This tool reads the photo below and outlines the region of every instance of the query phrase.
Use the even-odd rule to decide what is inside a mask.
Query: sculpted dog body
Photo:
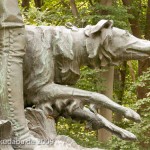
[[[113,65],[117,64],[119,60],[128,60],[148,57],[150,53],[150,42],[145,40],[138,39],[127,32],[127,31],[112,27],[112,21],[102,20],[95,26],[88,26],[85,28],[79,28],[77,32],[62,26],[56,27],[49,27],[43,26],[39,27],[31,26],[26,26],[27,36],[27,48],[24,63],[24,86],[25,102],[26,106],[34,105],[38,108],[43,109],[45,113],[55,116],[61,114],[65,116],[68,115],[86,120],[91,123],[92,127],[96,129],[103,127],[109,130],[123,139],[136,139],[133,134],[114,125],[101,116],[84,107],[85,104],[93,104],[102,105],[114,111],[121,113],[126,117],[135,121],[139,121],[140,119],[139,115],[131,109],[120,106],[102,94],[86,91],[66,86],[75,84],[79,78],[80,74],[80,66],[85,65],[95,68],[99,68],[103,66]]]

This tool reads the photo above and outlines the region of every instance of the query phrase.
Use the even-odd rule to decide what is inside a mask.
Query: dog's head
[[[150,41],[144,40],[137,38],[129,33],[128,31],[113,27],[113,21],[109,20],[101,20],[94,26],[90,26],[88,25],[84,30],[84,32],[87,38],[86,39],[86,46],[89,57],[90,63],[95,67],[105,66],[109,65],[113,65],[117,64],[119,61],[130,60],[136,60],[144,58],[150,56]]]

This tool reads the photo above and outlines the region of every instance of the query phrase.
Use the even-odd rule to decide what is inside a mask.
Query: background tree
[[[42,0],[34,0],[35,6],[37,8],[41,8],[44,3],[44,1]],[[22,0],[22,7],[23,7],[27,9],[29,9],[30,5],[30,0]]]
[[[113,88],[114,72],[114,67],[104,67],[103,69],[107,70],[102,73],[100,74],[102,75],[98,77],[100,78],[104,78],[105,80],[104,85],[108,88],[104,88],[106,89],[102,91],[98,91],[100,92],[107,96],[111,99],[113,98]],[[98,132],[98,140],[101,142],[107,142],[111,137],[111,133],[104,129],[100,129]],[[99,113],[110,121],[112,121],[112,111],[108,109],[104,108],[100,108],[102,109],[99,109]],[[113,0],[100,0],[100,5],[107,7],[108,7],[112,6],[113,2]],[[106,10],[102,10],[101,12],[100,10],[100,15],[107,15],[110,13]]]

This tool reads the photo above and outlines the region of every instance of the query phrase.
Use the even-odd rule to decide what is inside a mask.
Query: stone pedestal
[[[28,126],[32,135],[37,138],[40,139],[40,144],[44,145],[44,143],[49,145],[49,148],[46,147],[45,149],[41,148],[44,150],[85,150],[101,150],[97,148],[90,149],[92,148],[85,148],[77,144],[74,140],[67,136],[63,135],[57,135],[55,123],[55,121],[54,119],[50,117],[46,117],[43,112],[39,109],[36,109],[28,108],[25,110],[25,114],[27,121],[28,119]],[[3,139],[6,143],[5,144],[1,143],[0,146],[0,150],[14,150],[11,145],[11,123],[8,121],[2,121],[1,119],[0,124],[0,140],[3,141]],[[38,150],[37,148],[36,150]],[[41,150],[40,148],[39,150]]]

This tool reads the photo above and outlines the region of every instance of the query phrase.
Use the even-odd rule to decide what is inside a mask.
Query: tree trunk
[[[121,106],[122,104],[123,98],[125,89],[126,75],[127,67],[127,63],[126,61],[122,62],[121,67],[122,68],[115,69],[114,79],[114,83],[116,83],[116,85],[117,93],[116,91],[117,99],[120,101],[118,102]],[[114,120],[117,122],[121,122],[122,120],[122,115],[118,113],[117,112],[114,116]]]
[[[30,0],[22,0],[22,7],[27,8],[25,9],[29,9],[30,5],[29,4]],[[34,0],[35,6],[37,8],[41,8],[43,4],[43,0]]]
[[[29,4],[30,0],[22,0],[22,7],[23,7],[27,9],[29,9]]]
[[[41,8],[43,4],[43,0],[34,0],[35,4],[36,9],[37,8]]]
[[[111,0],[100,0],[100,4],[103,5],[108,6],[112,6],[113,1]]]
[[[72,14],[76,17],[78,17],[78,11],[76,5],[75,0],[70,0],[70,7],[71,5]]]
[[[141,32],[139,24],[139,19],[138,21],[139,15],[137,14],[135,15],[130,7],[133,1],[134,0],[122,0],[124,6],[125,6],[129,7],[128,12],[128,13],[133,15],[135,17],[131,19],[130,17],[129,20],[131,28],[133,35],[139,38],[141,38]]]
[[[113,91],[113,87],[114,71],[114,67],[108,67],[108,71],[104,72],[102,76],[102,78],[105,78],[106,80],[107,81],[103,84],[108,88],[106,90],[102,92],[104,94],[110,98],[112,99]],[[100,129],[98,132],[98,140],[101,142],[108,142],[108,141],[111,137],[112,136],[111,133],[104,129]],[[104,108],[101,108],[99,111],[102,116],[103,116],[110,121],[112,121],[112,111]],[[112,5],[113,0],[101,0],[99,1],[101,5],[110,6]],[[102,11],[100,15],[103,14],[103,15],[107,15],[108,13],[106,11]]]
[[[147,7],[148,5],[147,9],[146,20],[145,35],[145,38],[150,40],[150,0],[148,0],[148,4]]]
[[[109,68],[105,68],[108,70],[103,73],[102,74],[102,78],[105,78],[106,80],[104,84],[107,89],[104,91],[100,93],[102,93],[112,99],[113,90],[113,86],[114,72],[114,67],[107,67]],[[104,129],[100,129],[99,131],[98,129],[98,140],[101,142],[107,142],[109,139],[110,141],[110,139],[112,135],[111,133]],[[112,111],[105,108],[101,108],[99,111],[100,114],[110,121],[112,121]]]

